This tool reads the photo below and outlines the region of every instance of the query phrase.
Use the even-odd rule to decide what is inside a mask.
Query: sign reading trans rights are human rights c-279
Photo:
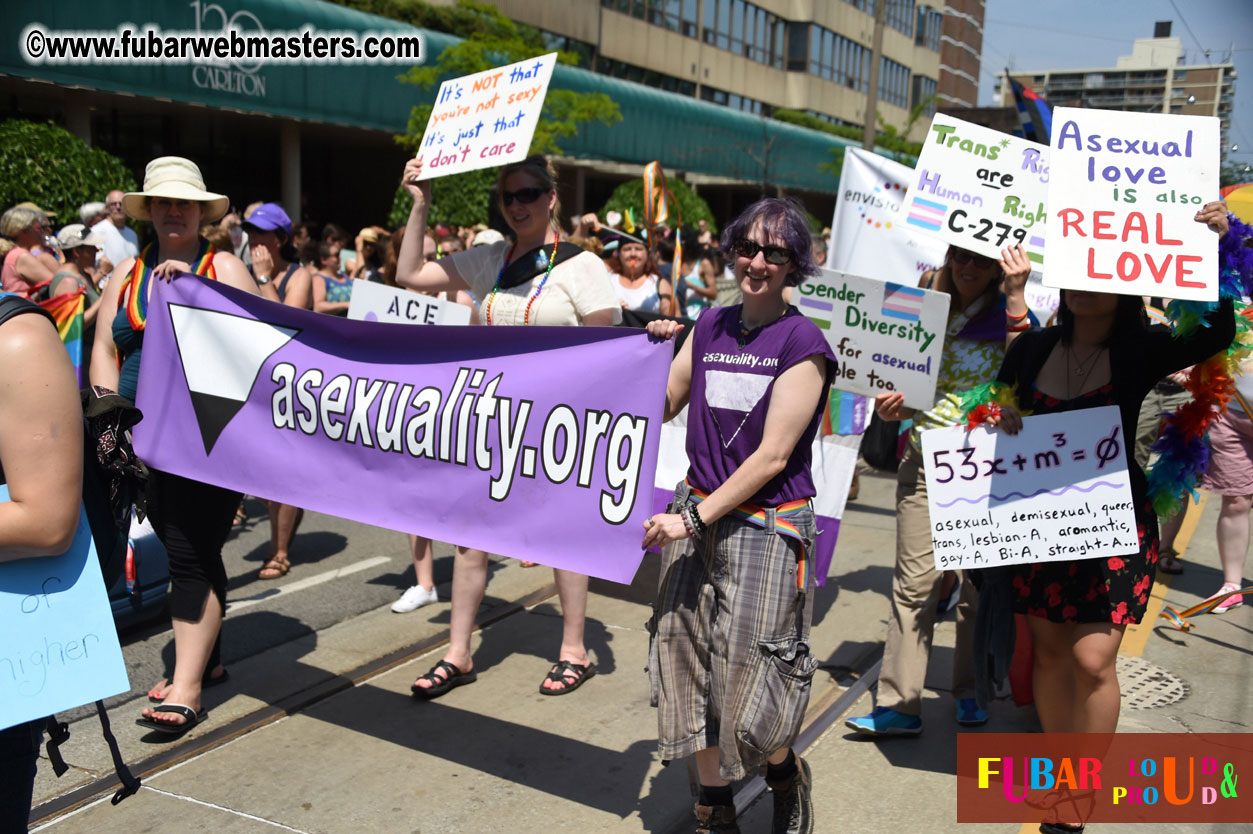
[[[155,282],[146,331],[137,402],[145,417],[134,434],[137,453],[154,468],[318,511],[620,582],[630,582],[641,559],[642,522],[652,514],[652,493],[670,348],[637,331],[609,328],[541,327],[415,327],[339,319],[277,304],[186,274],[171,282]]]
[[[940,238],[946,242],[991,258],[999,258],[1002,250],[1020,243],[1036,271],[1044,270],[1046,202],[1050,168],[1049,147],[938,113],[933,119],[897,219],[905,228]]]

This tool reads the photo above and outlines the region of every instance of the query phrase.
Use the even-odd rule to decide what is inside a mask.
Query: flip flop
[[[1179,559],[1177,554],[1172,550],[1167,550],[1162,553],[1157,564],[1157,570],[1163,573],[1173,575],[1177,575],[1182,573],[1184,569],[1183,560]]]
[[[539,690],[542,695],[555,696],[567,694],[577,689],[587,680],[596,674],[596,664],[591,662],[586,665],[581,665],[565,660],[559,660],[541,683]],[[562,685],[561,689],[550,689],[543,686],[545,681],[551,681]],[[573,682],[566,680],[570,676],[575,677]]]
[[[212,677],[208,671],[202,679],[202,690],[211,688],[226,683],[230,678],[229,670],[224,667],[222,674]],[[170,679],[167,677],[149,690],[148,699],[151,703],[158,704],[163,703],[164,699],[153,696],[151,692],[159,688],[170,685]]]
[[[186,720],[181,724],[174,724],[159,722],[151,718],[141,717],[135,721],[138,726],[166,735],[181,736],[200,723],[207,717],[207,710],[201,709],[198,713],[187,705],[166,703],[153,708],[152,713],[180,714]]]
[[[411,686],[412,697],[422,700],[429,700],[438,697],[454,688],[471,683],[478,679],[476,671],[463,672],[456,666],[442,659],[426,673],[420,676],[418,680],[427,680],[431,682],[431,687],[420,687],[416,683]],[[446,675],[442,680],[434,674],[442,669]]]

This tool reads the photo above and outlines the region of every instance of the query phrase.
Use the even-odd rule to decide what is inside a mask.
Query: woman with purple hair
[[[701,316],[671,366],[666,393],[665,420],[689,406],[686,449],[691,464],[668,512],[647,520],[644,547],[663,546],[661,577],[653,621],[649,668],[653,703],[659,707],[659,753],[665,762],[693,755],[701,782],[696,810],[699,832],[738,832],[730,783],[764,764],[774,796],[773,832],[812,832],[809,765],[791,751],[808,702],[812,676],[819,662],[808,645],[812,610],[810,558],[816,534],[811,502],[816,492],[810,469],[811,447],[837,361],[818,327],[784,301],[784,290],[817,273],[804,212],[792,201],[763,198],[725,228],[721,242],[743,296],[741,305],[711,309]],[[676,322],[661,320],[647,326],[651,335],[669,340],[682,328]]]

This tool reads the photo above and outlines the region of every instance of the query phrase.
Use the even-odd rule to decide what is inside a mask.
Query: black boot
[[[773,834],[812,834],[814,828],[811,795],[811,769],[803,758],[796,756],[797,770],[793,777],[781,783],[776,783],[767,778],[767,783],[774,795],[774,807],[772,829]]]

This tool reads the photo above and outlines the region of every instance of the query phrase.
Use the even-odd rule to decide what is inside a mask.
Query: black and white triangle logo
[[[175,340],[206,454],[210,453],[221,433],[247,401],[262,366],[269,357],[288,343],[300,330],[237,315],[170,303],[169,309]]]

